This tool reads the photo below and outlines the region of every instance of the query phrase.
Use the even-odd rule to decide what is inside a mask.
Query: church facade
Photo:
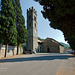
[[[55,40],[51,38],[46,38],[46,39],[42,41],[38,40],[37,32],[38,34],[37,29],[37,12],[33,7],[28,9],[27,10],[27,39],[26,46],[27,50],[32,50],[33,51],[40,52],[53,53],[63,53],[64,52],[64,48],[63,45],[62,45],[58,42]]]
[[[38,41],[39,46],[38,47],[37,52],[50,53],[64,53],[64,46],[60,44],[60,43],[55,40],[51,38],[46,38],[46,39],[42,41]]]

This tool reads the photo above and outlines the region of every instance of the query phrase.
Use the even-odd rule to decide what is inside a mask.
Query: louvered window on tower
[[[36,22],[35,24],[35,29],[36,27]]]
[[[30,28],[31,26],[31,21],[29,24]]]
[[[34,15],[34,19],[36,22],[36,17]]]

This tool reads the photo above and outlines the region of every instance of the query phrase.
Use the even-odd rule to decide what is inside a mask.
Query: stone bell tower
[[[27,45],[27,50],[31,50],[36,51],[38,46],[38,42],[37,31],[37,12],[33,7],[28,9],[27,10],[27,40],[26,47]]]

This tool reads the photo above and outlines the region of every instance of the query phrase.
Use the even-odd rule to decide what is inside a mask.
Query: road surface
[[[36,54],[28,55],[23,55],[17,56],[14,58],[9,58],[0,60],[0,75],[75,75],[75,56],[74,56],[70,54],[66,54],[52,53],[40,53]]]

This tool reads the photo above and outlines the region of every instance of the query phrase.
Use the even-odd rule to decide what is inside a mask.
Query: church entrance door
[[[50,48],[48,46],[47,51],[49,54],[50,52]]]

